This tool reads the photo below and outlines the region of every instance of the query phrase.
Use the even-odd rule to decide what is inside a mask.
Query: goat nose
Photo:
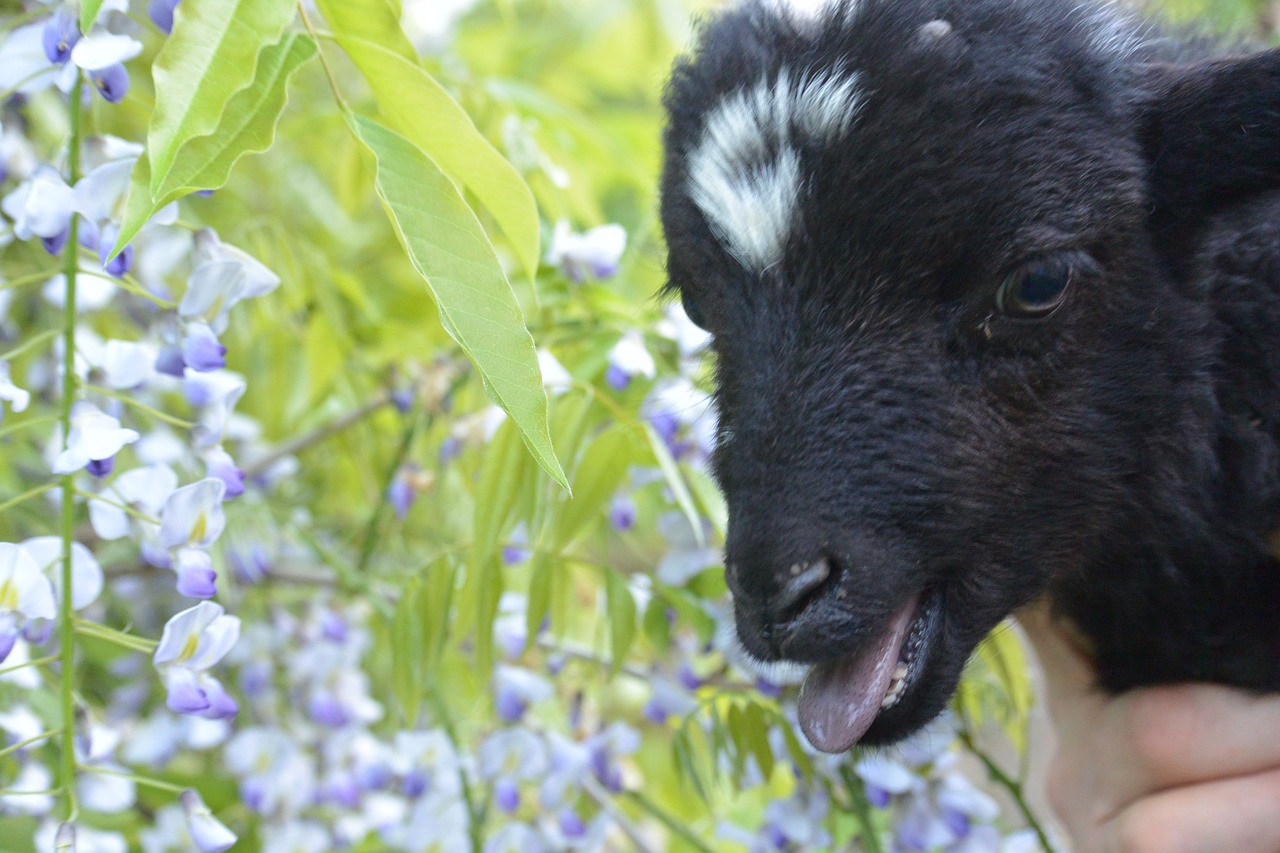
[[[826,558],[811,564],[793,564],[790,568],[789,577],[778,592],[774,605],[775,612],[781,617],[791,613],[811,597],[813,593],[827,581],[831,573],[831,566]]]

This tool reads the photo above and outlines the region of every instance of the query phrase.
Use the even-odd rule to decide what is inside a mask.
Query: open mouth
[[[890,712],[915,685],[919,676],[938,610],[936,596],[914,594],[894,613],[884,633],[871,645],[856,656],[819,663],[810,670],[801,688],[798,706],[799,724],[806,737],[817,750],[833,754],[845,752],[858,742],[882,713]]]

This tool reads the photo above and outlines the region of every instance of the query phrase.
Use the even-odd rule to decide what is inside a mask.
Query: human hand
[[[1048,706],[1058,736],[1058,750],[1048,768],[1048,800],[1069,834],[1076,853],[1280,853],[1280,696],[1260,696],[1209,684],[1186,684],[1145,688],[1110,697],[1094,687],[1094,670],[1062,622],[1051,617],[1043,604],[1018,614],[1045,671]]]

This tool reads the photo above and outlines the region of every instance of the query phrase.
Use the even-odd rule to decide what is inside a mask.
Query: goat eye
[[[1071,268],[1064,263],[1051,261],[1040,261],[1024,267],[1012,273],[1004,280],[996,294],[995,301],[997,310],[1008,316],[1027,318],[1041,318],[1051,313],[1063,302],[1071,277]]]
[[[687,292],[682,290],[681,293],[681,300],[683,308],[686,314],[693,323],[703,329],[709,331],[705,318],[697,303]]]

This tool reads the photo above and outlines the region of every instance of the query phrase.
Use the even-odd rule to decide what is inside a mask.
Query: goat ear
[[[1215,211],[1261,192],[1280,187],[1280,49],[1239,58],[1218,59],[1187,65],[1150,65],[1147,90],[1141,109],[1141,141],[1148,164],[1153,226],[1159,242],[1171,248]]]

